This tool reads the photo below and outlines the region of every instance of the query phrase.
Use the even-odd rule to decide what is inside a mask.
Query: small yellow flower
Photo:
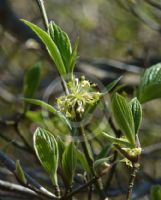
[[[57,104],[59,111],[63,112],[66,116],[66,117],[74,119],[78,112],[81,116],[84,113],[87,105],[93,105],[97,102],[99,101],[102,96],[102,93],[98,92],[95,92],[94,89],[96,86],[95,84],[91,84],[88,80],[86,80],[84,76],[79,80],[78,78],[74,78],[73,80],[68,83],[69,94],[66,96],[62,96],[57,99]]]
[[[130,157],[136,157],[140,155],[142,150],[141,148],[131,148],[133,149],[129,148],[122,148],[123,150],[127,152]]]

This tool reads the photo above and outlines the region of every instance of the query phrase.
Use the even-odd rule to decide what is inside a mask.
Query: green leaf
[[[73,49],[72,52],[70,59],[70,66],[69,64],[70,67],[69,72],[73,73],[76,62],[78,58],[78,53],[77,55],[78,47],[79,40],[77,39],[76,41]]]
[[[156,185],[152,187],[151,190],[151,199],[154,200],[160,200],[161,198],[161,186],[160,185]]]
[[[108,145],[105,145],[99,153],[96,158],[96,160],[107,157],[107,156],[109,153],[111,149],[112,145],[110,144],[106,144]]]
[[[62,159],[62,168],[63,174],[66,180],[67,185],[70,186],[72,185],[70,184],[72,184],[75,173],[76,166],[77,160],[77,156],[75,147],[73,142],[71,142],[66,148],[63,154]]]
[[[128,141],[127,139],[123,138],[117,138],[110,135],[104,132],[102,134],[106,137],[108,141],[114,144],[117,144],[121,146],[131,147],[131,145]]]
[[[59,151],[59,159],[61,162],[62,158],[62,157],[66,147],[64,143],[61,139],[61,138],[57,136],[56,140],[57,140],[58,147]]]
[[[57,111],[54,107],[47,103],[43,101],[34,99],[29,99],[25,98],[27,99],[23,99],[29,103],[39,106],[41,106],[43,108],[56,115],[59,117],[60,117],[61,120],[65,122],[70,129],[72,129],[72,128],[69,121],[64,115],[64,114],[59,111]]]
[[[106,92],[104,93],[107,93],[111,91],[117,84],[122,78],[122,76],[120,76],[120,77],[110,83],[106,86]]]
[[[32,98],[34,95],[38,87],[40,81],[41,69],[41,65],[42,64],[38,63],[36,64],[28,70],[26,74],[25,74],[23,86],[23,96],[26,98]]]
[[[16,170],[15,171],[17,179],[23,184],[26,185],[27,184],[27,180],[25,176],[25,174],[20,164],[20,162],[18,159],[16,162]]]
[[[29,103],[39,106],[40,106],[45,109],[54,114],[56,114],[58,112],[54,107],[47,103],[46,103],[43,101],[35,99],[31,99],[25,98],[24,100]]]
[[[63,62],[67,72],[71,71],[69,70],[70,66],[70,58],[72,53],[72,49],[70,41],[68,36],[64,31],[63,32],[61,28],[52,21],[51,21],[49,25],[48,31],[52,39],[56,45],[59,50],[60,53],[63,60]]]
[[[135,146],[135,130],[133,116],[130,107],[129,103],[127,102],[125,98],[117,93],[115,93],[112,99],[112,108],[115,120],[117,123],[119,127],[130,143],[134,146]]]
[[[34,134],[34,148],[37,156],[39,160],[44,168],[49,174],[51,178],[53,184],[55,187],[58,183],[57,182],[57,175],[58,161],[59,155],[58,150],[58,146],[56,141],[53,135],[44,129],[40,128],[37,128]]]
[[[84,170],[88,172],[89,175],[91,173],[91,171],[88,164],[87,160],[84,154],[79,150],[77,150],[77,158],[80,162],[80,163],[84,169]]]
[[[97,174],[101,174],[101,170],[102,171],[108,168],[109,168],[110,164],[106,163],[111,159],[111,155],[110,157],[102,158],[95,161],[93,165],[94,168],[97,173]]]
[[[138,91],[138,98],[141,103],[145,103],[146,102],[157,98],[161,98],[161,63],[154,65],[151,67],[145,70],[145,71],[141,77],[141,79]]]
[[[140,103],[137,98],[133,98],[130,102],[130,106],[132,113],[134,121],[135,129],[135,133],[137,134],[141,124],[142,118],[142,108]]]
[[[56,65],[57,69],[61,75],[65,75],[67,73],[65,67],[60,53],[58,48],[52,39],[49,34],[36,25],[32,23],[25,20],[21,20],[27,25],[35,32],[45,45],[47,49],[49,54]]]

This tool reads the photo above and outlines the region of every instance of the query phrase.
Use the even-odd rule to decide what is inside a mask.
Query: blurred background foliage
[[[160,26],[161,16],[161,9],[157,9],[146,1],[142,0],[58,0],[46,0],[45,3],[49,19],[53,20],[67,32],[73,44],[77,37],[79,37],[79,50],[80,60],[87,59],[99,59],[103,58],[117,60],[128,63],[134,62],[139,59],[143,59],[144,63],[142,67],[147,67],[151,58],[155,60],[161,59],[161,30]],[[3,26],[0,26],[0,118],[2,121],[6,119],[13,119],[23,108],[22,102],[18,100],[22,95],[22,88],[24,75],[27,69],[38,61],[42,61],[41,83],[35,97],[41,99],[46,88],[56,76],[51,63],[42,52],[38,46],[30,40],[23,43],[18,40],[10,33],[5,30]],[[141,159],[141,168],[147,180],[154,180],[161,176],[161,172],[160,168],[161,160],[160,152],[161,146],[161,104],[160,100],[156,100],[143,105],[143,124],[140,133],[141,141],[142,145],[145,150]],[[2,136],[0,140],[0,148],[7,149],[7,153],[14,159],[19,158],[23,159],[23,164],[31,173],[31,167],[35,167],[34,159],[31,155],[31,161],[29,164],[28,159],[24,158],[24,152],[20,151],[12,145],[12,142],[7,141],[5,137],[12,139],[10,140],[20,142],[20,137],[16,134],[16,130],[1,123],[0,135]],[[17,16],[30,21],[43,27],[42,19],[36,1],[22,0],[13,0],[9,2]],[[36,117],[32,112],[28,113],[29,118],[35,119],[36,122],[39,118],[39,123],[33,123],[29,120],[22,120],[20,126],[21,132],[31,146],[32,142],[32,134],[37,124],[42,124],[42,117],[38,109]],[[131,75],[126,72],[124,82],[134,82],[134,85],[138,84],[139,74]],[[55,118],[54,120],[57,125],[54,130],[57,134],[62,131],[62,124]],[[99,130],[95,129],[96,133],[107,128],[102,120],[99,127]],[[100,147],[95,141],[96,152],[98,152]],[[118,165],[118,173],[122,173],[122,168]],[[94,119],[93,127],[88,128],[92,129],[96,124]],[[127,179],[126,175],[122,174],[123,178]],[[8,175],[4,174],[0,175],[3,177]],[[157,3],[158,1],[152,1]]]

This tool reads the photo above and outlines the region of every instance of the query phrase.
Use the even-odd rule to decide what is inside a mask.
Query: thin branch
[[[38,200],[39,198],[38,199],[39,195],[35,192],[30,189],[27,188],[23,186],[19,185],[9,182],[1,180],[0,181],[0,189],[7,191],[14,192],[21,194],[22,194],[31,198],[31,197],[34,198],[32,197],[37,197]]]
[[[78,127],[79,136],[83,138],[83,141],[81,141],[82,148],[83,150],[87,161],[90,169],[91,170],[91,174],[95,177],[95,175],[96,177],[95,172],[93,168],[93,161],[91,157],[90,158],[90,153],[88,147],[88,142],[85,134],[84,129],[81,125],[80,127]],[[104,198],[104,195],[102,189],[101,189],[99,184],[96,178],[95,186],[101,198]],[[80,117],[78,117],[78,122],[80,119]]]
[[[52,199],[58,198],[55,195],[44,188],[38,183],[30,176],[25,172],[24,171],[25,175],[25,176],[27,180],[27,186],[28,188],[33,190],[38,193]],[[6,155],[1,150],[0,153],[0,162],[11,172],[16,176],[15,172],[16,166],[15,167],[15,162],[12,160]]]
[[[44,0],[36,0],[37,3],[40,9],[41,14],[44,22],[44,25],[47,32],[48,30],[49,23],[48,19],[47,14],[44,3]],[[63,75],[62,77],[60,73],[61,82],[63,89],[66,95],[70,94],[69,93],[68,88],[65,81]]]
[[[116,169],[117,163],[114,165],[113,166],[110,171],[107,181],[105,187],[106,195],[108,190],[108,189],[110,186],[110,184],[114,175]],[[119,138],[122,134],[120,130],[116,129],[116,128],[113,122],[111,117],[109,117],[108,121],[112,130],[113,130],[117,138]],[[112,161],[113,163],[117,160],[118,156],[118,153],[115,149],[114,154],[114,156]]]
[[[138,170],[138,168],[137,163],[135,166],[135,163],[132,169],[131,178],[130,176],[129,186],[126,199],[129,200],[133,199],[132,198],[132,193],[134,185],[135,177],[136,179],[136,174]]]
[[[48,27],[49,23],[46,11],[44,4],[44,0],[36,0],[37,3],[39,7],[40,11],[41,14],[43,19],[44,25],[46,30],[48,30]]]
[[[67,199],[69,199],[76,194],[80,192],[89,186],[95,183],[95,180],[96,182],[99,177],[95,177],[97,176],[94,177],[86,183],[78,188],[72,192],[67,196]]]

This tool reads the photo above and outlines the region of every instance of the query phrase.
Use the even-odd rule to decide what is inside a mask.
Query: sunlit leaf
[[[146,102],[154,99],[161,98],[161,63],[154,65],[151,67],[145,70],[145,71],[141,77],[141,79],[138,91],[138,98],[141,103],[145,103]]]
[[[28,98],[24,99],[26,102],[39,106],[40,106],[50,112],[58,116],[58,118],[59,116],[61,120],[65,122],[70,129],[72,129],[69,121],[61,112],[56,110],[54,107],[47,103],[43,101],[35,99],[26,99]]]
[[[121,146],[131,147],[131,145],[128,141],[127,139],[123,138],[117,138],[110,135],[104,132],[103,131],[103,135],[107,138],[108,141],[114,144],[117,144]]]
[[[122,132],[126,137],[130,143],[134,146],[135,146],[135,130],[133,116],[130,107],[129,103],[127,102],[125,98],[117,93],[115,93],[112,99],[112,108],[115,120],[117,123]]]
[[[107,157],[107,156],[111,149],[112,145],[110,144],[108,144],[103,147],[102,148],[98,155],[97,154],[96,160],[101,159]]]
[[[110,83],[106,86],[106,92],[110,92],[117,84],[122,78],[122,76],[120,76],[120,77]]]
[[[59,156],[58,147],[57,143],[53,135],[47,131],[41,128],[37,128],[34,134],[34,148],[37,156],[39,160],[44,168],[49,174],[54,185],[56,186],[57,184],[57,176],[58,160]]]
[[[130,105],[134,121],[135,128],[135,132],[136,134],[138,133],[138,129],[140,128],[142,117],[142,108],[140,103],[137,98],[133,98],[130,102]]]
[[[70,67],[69,72],[73,73],[76,62],[78,58],[78,53],[77,55],[78,48],[78,44],[79,40],[77,39],[76,41],[73,49],[72,52],[70,59],[70,64],[69,65]]]
[[[23,96],[26,98],[32,98],[34,95],[38,87],[40,81],[41,69],[41,65],[42,64],[38,63],[36,64],[32,67],[29,69],[28,70],[26,74],[25,74],[23,86]]]
[[[61,139],[62,138],[58,137],[56,138],[57,142],[59,151],[59,156],[60,162],[62,159],[62,157],[66,147],[64,143]]]
[[[77,156],[75,147],[73,142],[71,142],[66,148],[63,154],[62,159],[62,168],[63,174],[66,180],[66,183],[70,186],[72,184],[75,173],[76,166],[77,160]]]
[[[52,39],[49,34],[36,25],[32,23],[25,20],[21,20],[27,25],[35,32],[45,45],[47,49],[49,54],[54,62],[57,68],[57,69],[61,75],[62,75],[66,74],[66,70],[60,53],[58,48]]]
[[[59,50],[60,53],[63,60],[63,62],[67,72],[69,72],[70,64],[70,58],[72,53],[72,49],[70,41],[67,34],[57,25],[52,21],[51,21],[49,25],[49,29],[48,30],[51,37],[54,42]]]

